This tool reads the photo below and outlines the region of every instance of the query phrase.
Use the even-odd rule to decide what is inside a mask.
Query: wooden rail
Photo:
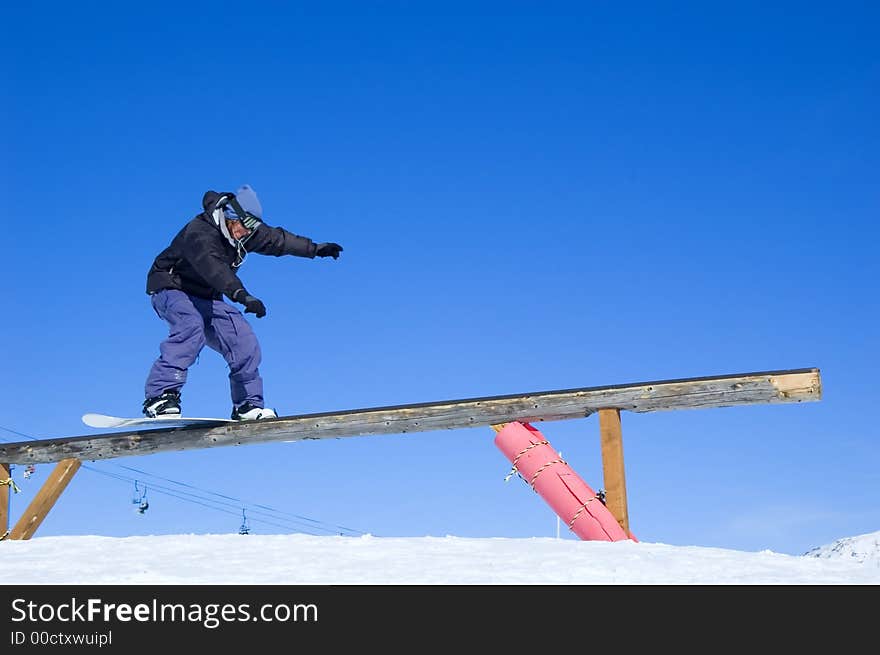
[[[818,368],[801,369],[658,381],[612,386],[593,387],[444,401],[284,417],[274,419],[203,427],[165,428],[0,444],[0,462],[6,464],[51,463],[73,458],[90,461],[214,447],[246,445],[275,441],[291,441],[385,434],[399,434],[495,425],[511,421],[534,422],[581,418],[602,410],[646,412],[775,403],[795,403],[820,400],[821,382]],[[613,425],[606,433],[606,447],[619,450]]]

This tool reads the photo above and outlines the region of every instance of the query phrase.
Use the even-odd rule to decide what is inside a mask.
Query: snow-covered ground
[[[590,542],[548,538],[500,538],[414,537],[410,538],[232,534],[111,537],[91,536],[47,537],[0,543],[0,585],[31,584],[185,584],[312,584],[323,585],[460,584],[523,584],[710,585],[761,584],[800,585],[880,585],[880,532],[837,540],[798,557],[769,551],[748,552],[696,546],[673,546],[660,543]]]

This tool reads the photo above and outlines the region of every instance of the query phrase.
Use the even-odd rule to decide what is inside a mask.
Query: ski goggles
[[[241,222],[244,227],[251,231],[255,230],[262,222],[259,218],[243,209],[235,197],[230,197],[224,205],[224,215],[228,220]]]

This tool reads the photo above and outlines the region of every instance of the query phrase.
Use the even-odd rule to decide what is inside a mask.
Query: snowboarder
[[[181,389],[186,382],[188,370],[206,345],[221,354],[228,364],[232,406],[232,419],[241,420],[273,418],[277,413],[264,405],[263,382],[259,370],[261,351],[257,338],[249,323],[238,309],[224,300],[224,295],[260,319],[267,313],[264,303],[247,291],[237,272],[249,252],[275,256],[290,255],[307,258],[330,257],[337,259],[343,248],[335,242],[315,243],[311,239],[265,223],[257,195],[249,185],[243,185],[235,193],[207,190],[202,199],[203,211],[186,224],[154,261],[148,273],[146,289],[155,312],[169,325],[169,335],[160,345],[160,354],[151,367],[145,385],[144,415],[151,417],[181,413]]]

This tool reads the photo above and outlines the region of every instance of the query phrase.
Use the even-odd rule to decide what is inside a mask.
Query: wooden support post
[[[81,465],[81,461],[75,458],[60,461],[17,522],[9,535],[10,540],[26,540],[31,538]]]
[[[11,469],[10,465],[4,463],[0,463],[0,540],[6,537],[9,526],[9,503],[11,484]],[[8,480],[10,483],[1,484]]]
[[[616,519],[627,535],[631,534],[629,527],[626,492],[620,413],[620,409],[599,409],[600,434],[604,481],[606,496],[606,506]]]

